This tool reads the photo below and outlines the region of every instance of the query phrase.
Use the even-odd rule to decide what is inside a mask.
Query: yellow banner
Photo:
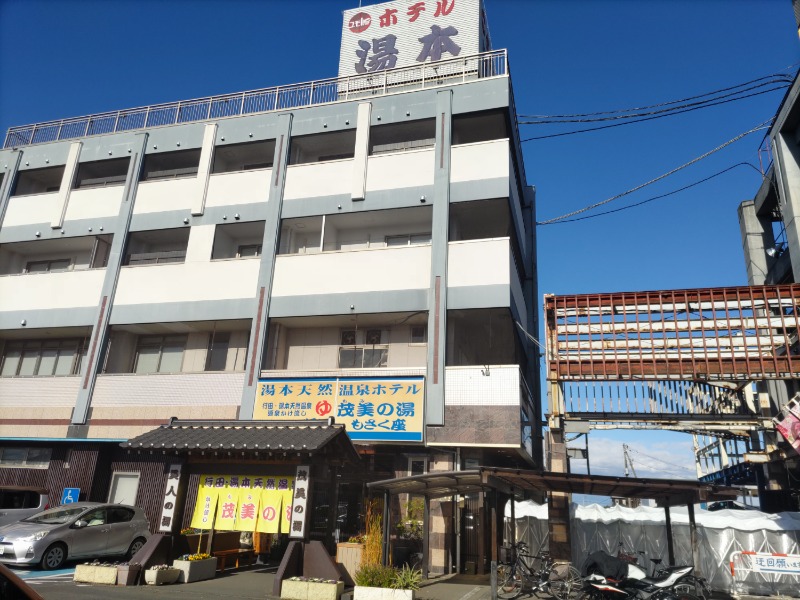
[[[288,491],[281,491],[283,510],[280,511],[281,517],[281,533],[289,533],[291,529],[291,518],[292,506],[293,490],[289,489]]]
[[[280,517],[282,505],[282,493],[273,489],[262,491],[260,495],[260,502],[261,506],[256,527],[256,531],[263,533],[279,533]]]
[[[288,532],[288,518],[282,514],[282,502],[288,502],[290,510],[294,483],[294,476],[279,476],[205,475],[200,478],[197,499],[190,526],[194,528],[237,531],[256,531],[267,533]],[[265,512],[271,515],[271,519],[264,517]],[[271,504],[265,503],[268,496]]]
[[[316,379],[259,379],[253,419],[261,420],[324,419],[331,416],[344,425],[352,440],[423,442],[425,381],[422,377],[400,378],[338,378]]]
[[[239,492],[239,497],[238,510],[236,515],[235,530],[242,531],[252,532],[256,530],[256,524],[259,508],[261,495],[259,491],[245,488],[241,488]]]

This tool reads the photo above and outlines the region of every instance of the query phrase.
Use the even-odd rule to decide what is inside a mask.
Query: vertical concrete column
[[[11,193],[17,176],[23,153],[21,150],[13,150],[12,152],[3,156],[4,160],[2,169],[4,174],[2,184],[0,187],[0,230],[2,227],[4,217]]]
[[[67,437],[86,437],[91,399],[97,377],[102,367],[108,339],[110,316],[125,251],[127,236],[130,224],[148,137],[148,133],[136,134],[137,143],[131,149],[131,156],[123,192],[123,196],[116,222],[101,292],[101,299],[96,311],[96,316],[91,336],[86,360],[82,363],[80,386]]]
[[[754,201],[743,201],[738,208],[738,215],[745,262],[749,285],[763,285],[766,281],[769,268],[766,249],[774,246],[775,242],[770,223],[758,217],[756,213]]]
[[[56,203],[56,207],[51,222],[51,228],[57,229],[63,226],[63,222],[67,207],[72,186],[77,172],[82,144],[80,141],[71,143],[68,153]]]
[[[800,247],[800,147],[794,140],[793,131],[789,136],[780,131],[773,140],[773,152],[779,188],[781,193],[781,208],[791,260],[794,281],[800,281],[800,252],[792,251]]]
[[[449,213],[451,154],[452,90],[444,90],[437,93],[434,182],[432,225],[431,276],[428,303],[428,340],[425,425],[444,425],[445,387],[445,369],[447,326],[447,271],[449,228]]]
[[[551,492],[548,513],[550,554],[556,559],[563,560],[571,560],[570,501],[570,494]],[[548,385],[548,392],[550,403],[550,409],[548,441],[550,471],[564,473],[568,472],[568,465],[563,426],[564,404],[562,391],[559,382],[551,381]]]
[[[205,206],[210,175],[212,169],[217,127],[217,123],[212,123],[205,126],[196,182],[195,196],[192,203],[192,215],[203,215]]]
[[[367,102],[358,105],[355,147],[353,166],[353,172],[351,198],[352,201],[361,201],[365,199],[365,194],[367,171],[367,164],[369,152],[369,140],[371,120],[371,103]]]
[[[276,130],[276,142],[272,173],[269,184],[264,232],[256,295],[256,311],[251,326],[248,359],[245,369],[245,377],[239,414],[239,418],[243,420],[252,419],[254,410],[256,389],[265,350],[267,326],[276,255],[278,251],[278,245],[285,178],[289,154],[292,113],[279,115]]]

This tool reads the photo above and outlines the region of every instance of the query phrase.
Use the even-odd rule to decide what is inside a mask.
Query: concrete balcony
[[[451,183],[455,184],[479,180],[506,180],[504,196],[509,194],[508,183],[511,172],[510,148],[508,139],[500,139],[488,141],[452,146],[451,157]]]
[[[64,376],[62,377],[3,377],[0,382],[0,436],[16,438],[33,437],[65,437],[81,382],[80,376]]]
[[[351,193],[353,173],[353,159],[343,159],[307,164],[289,165],[286,170],[284,193],[284,200],[289,201],[307,198],[341,195]]]
[[[258,169],[238,172],[214,174],[210,176],[206,198],[206,207],[225,206],[266,202],[267,200],[272,169]]]
[[[348,314],[351,300],[360,294],[382,292],[391,292],[408,294],[421,293],[427,294],[430,283],[430,244],[415,246],[329,252],[301,255],[281,255],[276,258],[272,293],[273,303],[281,306],[281,316],[289,316],[284,311],[298,310],[293,314]],[[303,312],[301,299],[313,297],[326,300],[313,308],[324,312]]]
[[[514,307],[519,318],[524,319],[527,311],[519,275],[514,262],[510,239],[506,237],[489,239],[452,242],[449,244],[448,263],[448,308],[473,308]],[[522,320],[523,327],[527,324]]]
[[[106,269],[89,269],[85,270],[45,273],[10,275],[0,277],[0,315],[5,312],[63,309],[83,307],[94,307],[98,306]]]
[[[181,264],[170,264],[122,267],[115,299],[115,307],[172,303],[189,303],[243,299],[254,299],[260,262],[252,259],[231,259],[207,262],[189,262]]]
[[[124,185],[114,185],[112,186],[71,190],[65,216],[65,221],[85,219],[110,218],[116,218],[119,213],[120,205],[122,201],[124,189]]]
[[[367,193],[376,191],[427,186],[433,185],[434,179],[435,153],[432,147],[420,150],[413,150],[370,156],[367,163],[367,170],[366,189]]]
[[[4,228],[16,226],[46,223],[50,224],[60,207],[60,194],[56,191],[47,193],[33,194],[18,196],[13,196],[9,198],[5,216],[2,223]]]
[[[200,189],[200,183],[196,176],[188,176],[175,179],[157,180],[140,182],[137,190],[133,213],[138,214],[182,210],[187,211],[191,210],[195,199]]]

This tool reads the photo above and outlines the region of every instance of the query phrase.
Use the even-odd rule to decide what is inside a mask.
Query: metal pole
[[[690,531],[690,538],[692,557],[692,563],[694,567],[696,576],[700,576],[698,565],[698,543],[699,543],[695,518],[695,510],[693,502],[689,502],[687,505],[688,511]]]
[[[591,476],[590,465],[589,452],[588,437],[588,433],[585,434],[586,442],[586,455],[587,469],[587,473],[590,477]]]
[[[664,506],[665,514],[665,518],[667,533],[668,559],[670,566],[674,566],[675,562],[674,555],[674,548],[673,533],[670,513],[670,509],[668,505]]]
[[[390,495],[388,490],[384,492],[383,526],[382,554],[381,559],[382,565],[387,566],[389,563],[389,545],[390,527],[389,523],[390,519]]]
[[[430,554],[430,498],[426,495],[424,499],[423,528],[423,549],[422,570],[423,578],[427,579],[429,574]]]
[[[492,560],[491,565],[490,578],[490,582],[491,600],[497,600],[497,562]]]

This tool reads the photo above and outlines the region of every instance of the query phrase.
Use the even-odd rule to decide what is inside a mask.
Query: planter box
[[[354,591],[353,600],[414,600],[415,596],[415,590],[410,590],[372,587],[364,586],[355,586]]]
[[[337,544],[336,562],[341,565],[345,579],[348,585],[354,585],[353,577],[361,565],[365,545],[361,543],[349,543],[341,543]]]
[[[117,585],[126,586],[135,585],[141,570],[141,566],[137,564],[132,564],[130,565],[121,565],[117,567]]]
[[[176,582],[181,574],[180,570],[176,568],[164,570],[146,570],[144,575],[146,583],[150,585],[159,585],[172,584]]]
[[[117,581],[117,566],[112,566],[77,565],[75,571],[73,580],[77,582],[108,585],[116,585]]]
[[[344,590],[344,581],[332,583],[324,582],[300,581],[287,579],[282,581],[281,586],[281,598],[296,600],[338,600],[341,596]]]
[[[189,583],[214,578],[216,572],[217,558],[212,558],[196,561],[191,561],[177,560],[173,561],[173,567],[181,571],[177,580],[182,583]]]

